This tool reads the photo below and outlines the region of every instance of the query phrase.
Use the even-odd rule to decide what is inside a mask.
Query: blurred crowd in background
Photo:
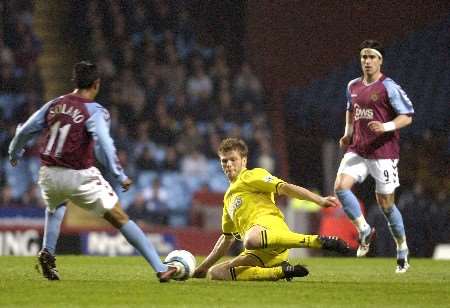
[[[132,215],[152,223],[170,224],[176,226],[188,224],[189,210],[193,193],[206,189],[213,192],[224,192],[228,184],[220,168],[216,151],[222,138],[232,136],[244,138],[252,148],[250,164],[264,167],[275,173],[276,163],[271,148],[271,129],[263,107],[264,93],[260,82],[246,60],[231,67],[227,61],[227,51],[221,46],[204,47],[199,44],[193,31],[189,14],[183,7],[169,7],[166,1],[155,1],[152,5],[144,1],[111,2],[89,1],[86,8],[75,8],[73,18],[79,26],[77,31],[83,58],[97,63],[102,77],[101,90],[97,100],[111,112],[111,130],[120,159],[128,175],[135,180],[135,187],[126,193],[119,193],[124,206]],[[2,196],[0,204],[21,206],[42,205],[35,185],[39,166],[38,151],[39,141],[29,147],[17,169],[7,164],[7,149],[17,124],[43,104],[42,82],[38,82],[39,70],[36,60],[41,50],[40,43],[33,33],[31,7],[19,7],[16,12],[9,12],[9,18],[3,24],[2,54],[7,54],[2,60],[1,90],[2,122],[6,129],[2,131]],[[29,41],[36,42],[32,53],[36,56],[24,64],[22,53]]]
[[[229,64],[228,51],[222,46],[204,46],[194,30],[192,17],[182,3],[165,1],[107,1],[93,0],[78,4],[73,1],[73,23],[77,25],[77,39],[82,57],[97,64],[102,76],[102,88],[96,100],[110,110],[112,126],[111,130],[120,159],[127,173],[135,182],[133,189],[125,194],[117,189],[124,207],[131,217],[152,225],[188,226],[193,197],[199,191],[224,192],[228,186],[215,153],[222,138],[231,136],[240,137],[248,142],[250,149],[249,165],[262,167],[277,174],[277,159],[272,149],[275,145],[268,115],[266,97],[261,82],[246,59]],[[17,125],[44,104],[44,88],[37,60],[42,52],[42,43],[33,31],[33,1],[20,1],[16,3],[0,2],[3,15],[0,25],[0,140],[1,147],[0,186],[0,207],[44,207],[36,184],[39,168],[38,141],[29,145],[23,159],[15,169],[9,166],[7,152],[9,144]],[[434,140],[432,133],[425,134],[402,141],[402,186],[398,198],[398,205],[403,214],[411,241],[427,240],[427,236],[439,241],[449,241],[450,204],[448,170],[439,178],[433,170],[437,166],[432,160],[423,159],[428,151],[438,151],[441,158],[447,162],[440,165],[448,167],[448,135]],[[369,212],[369,219],[378,220],[382,215]],[[343,118],[344,110],[335,117]],[[309,183],[300,183],[307,188]],[[422,237],[413,237],[418,232]]]

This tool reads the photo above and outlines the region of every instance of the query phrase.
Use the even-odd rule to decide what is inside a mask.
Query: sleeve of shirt
[[[222,220],[222,230],[223,234],[228,235],[234,235],[232,234],[236,232],[236,230],[235,226],[226,209],[224,205],[223,209]]]
[[[116,154],[116,149],[112,138],[109,131],[110,127],[110,116],[108,111],[99,104],[96,104],[89,108],[91,115],[86,122],[87,130],[91,133],[95,141],[95,153],[97,160],[111,172],[116,179],[122,182],[128,178],[125,174]]]
[[[346,109],[348,111],[352,111],[353,108],[351,102],[350,86],[350,82],[347,86],[346,91],[346,100],[347,98]]]
[[[278,186],[286,182],[272,175],[266,170],[262,168],[256,168],[251,170],[247,170],[242,174],[241,179],[244,183],[257,190],[262,192],[266,192],[277,193]]]
[[[10,143],[8,151],[10,160],[19,158],[23,155],[24,149],[25,144],[30,140],[37,136],[46,126],[46,115],[49,108],[53,101],[50,101],[43,106],[32,115],[28,119],[23,125],[19,124],[17,127],[14,137]]]
[[[414,114],[414,111],[412,103],[403,89],[396,83],[390,78],[386,78],[383,83],[387,91],[390,103],[392,107],[393,107],[397,114]]]

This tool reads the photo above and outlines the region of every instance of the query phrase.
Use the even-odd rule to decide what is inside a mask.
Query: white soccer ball
[[[168,254],[164,261],[167,265],[172,265],[178,268],[178,270],[173,279],[178,280],[185,280],[193,276],[196,266],[196,260],[194,256],[189,251],[185,250],[174,250]]]

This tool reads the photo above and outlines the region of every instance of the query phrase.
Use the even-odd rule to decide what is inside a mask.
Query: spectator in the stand
[[[274,156],[270,142],[266,139],[263,139],[259,141],[259,143],[258,152],[256,160],[256,166],[263,168],[267,170],[272,173],[275,172],[276,168]]]
[[[203,143],[203,139],[200,134],[196,125],[195,121],[190,117],[186,117],[183,123],[183,127],[176,146],[178,152],[182,154],[188,153],[195,149],[200,149]]]
[[[174,146],[169,146],[168,148],[167,146],[165,153],[165,157],[162,163],[162,170],[164,170],[164,172],[177,172],[180,170],[179,163],[179,158],[176,150]]]
[[[208,162],[203,153],[200,153],[198,149],[194,148],[181,158],[180,168],[181,173],[184,178],[188,179],[187,183],[193,192],[194,191],[203,185],[207,180],[209,175],[208,172]]]
[[[143,188],[142,195],[145,201],[145,205],[146,209],[149,214],[150,221],[154,224],[163,225],[167,225],[169,221],[169,208],[168,204],[169,200],[169,193],[167,189],[161,185],[159,178],[155,178],[150,187]]]
[[[154,128],[152,132],[152,137],[156,144],[162,147],[170,146],[175,144],[178,134],[178,130],[176,127],[176,123],[173,118],[170,117],[168,113],[165,111],[158,114]]]
[[[121,123],[115,131],[115,142],[118,149],[127,150],[131,150],[134,146],[134,142],[132,137],[129,133],[126,126],[122,124]],[[110,119],[114,119],[113,115]],[[110,113],[113,114],[113,112]]]
[[[7,185],[6,185],[0,188],[0,206],[9,207],[20,207],[24,205],[24,203],[20,200],[18,198],[14,198],[11,186]]]
[[[230,69],[227,63],[226,54],[226,52],[224,46],[220,46],[216,48],[215,53],[214,62],[211,68],[210,69],[210,74],[214,81],[216,82],[219,80],[229,80],[230,78]]]
[[[237,122],[239,125],[242,121],[242,120],[239,106],[233,106],[232,98],[231,94],[228,89],[225,88],[220,90],[218,94],[218,108],[217,112],[223,117],[225,121],[230,122]]]
[[[177,20],[176,16],[169,5],[169,1],[165,0],[158,0],[152,2],[152,6],[150,12],[153,14],[149,17],[151,18],[153,30],[155,34],[162,34],[165,30],[172,29],[175,27]]]
[[[193,29],[192,20],[189,11],[182,7],[179,13],[178,21],[174,30],[176,37],[175,42],[176,40],[176,48],[177,48],[180,60],[182,61],[186,60],[191,53],[195,46],[195,34]]]
[[[139,171],[151,170],[152,171],[158,171],[159,167],[152,150],[150,147],[144,147],[142,151],[136,160],[136,166]]]
[[[149,227],[151,223],[150,220],[150,216],[146,208],[146,204],[145,199],[141,191],[135,195],[135,196],[132,202],[126,210],[126,211],[130,218],[134,221],[141,227]]]
[[[27,71],[28,71],[30,67],[36,65],[37,59],[41,52],[41,43],[28,27],[28,26],[19,21],[18,23],[20,31],[20,39],[17,43],[17,48],[15,54],[16,62],[17,66]]]
[[[213,86],[211,78],[207,75],[204,66],[204,62],[200,56],[195,56],[192,60],[192,74],[187,80],[186,90],[189,96],[196,102],[201,101],[207,101],[211,96],[213,90]]]
[[[169,107],[169,112],[174,119],[175,120],[180,123],[182,123],[186,116],[193,117],[192,112],[192,110],[188,107],[190,107],[187,100],[188,99],[184,91],[181,90],[176,94],[175,101],[173,105]]]
[[[253,72],[249,63],[244,61],[241,66],[239,72],[235,78],[233,84],[234,94],[239,101],[246,100],[250,100],[258,103],[261,99],[263,94],[263,89],[261,84],[259,80]]]
[[[35,184],[32,184],[22,198],[22,201],[24,205],[30,207],[34,207],[45,208],[45,204],[40,193],[39,187]]]
[[[21,81],[17,76],[15,72],[15,69],[14,64],[10,64],[9,63],[2,65],[0,68],[0,95],[3,94],[15,94],[19,93],[22,89],[21,86],[22,82]]]

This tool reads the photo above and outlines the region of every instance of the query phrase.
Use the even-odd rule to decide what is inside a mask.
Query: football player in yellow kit
[[[288,262],[288,248],[315,248],[336,251],[344,254],[349,252],[348,244],[336,237],[324,237],[317,235],[308,235],[292,232],[288,227],[280,210],[275,203],[274,194],[312,201],[324,207],[335,207],[339,205],[336,198],[331,196],[325,197],[320,196],[302,187],[288,183],[270,174],[267,170],[260,168],[246,169],[248,150],[247,146],[243,140],[234,138],[229,138],[222,141],[218,153],[223,171],[229,180],[230,185],[224,196],[224,203],[222,221],[222,233],[211,252],[195,270],[194,277],[199,278],[205,277],[215,280],[274,280],[285,279],[290,280],[294,277],[302,277],[308,275],[308,270],[301,265],[292,266]],[[245,249],[240,255],[230,260],[214,265],[219,259],[225,255],[235,239],[242,240]]]

